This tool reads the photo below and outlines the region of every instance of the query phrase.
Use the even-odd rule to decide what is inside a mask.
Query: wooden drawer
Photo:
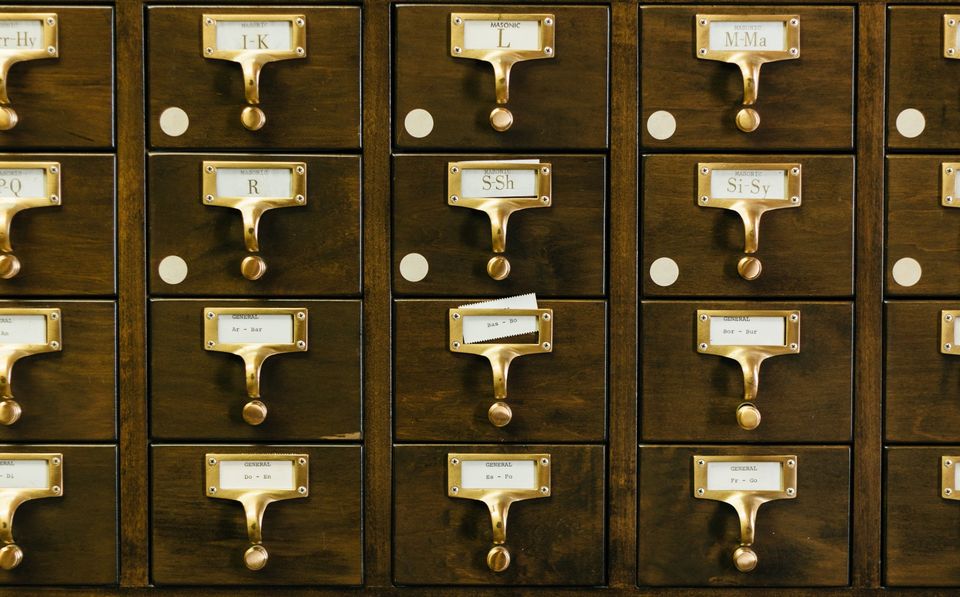
[[[605,451],[603,446],[565,445],[429,445],[394,446],[394,580],[399,585],[599,585],[605,582],[605,536],[604,473]],[[493,544],[491,518],[487,507],[481,500],[448,498],[448,455],[453,453],[512,455],[541,454],[550,457],[550,492],[545,498],[519,501],[511,506],[505,546],[511,555],[510,567],[499,573],[491,571],[485,560]]]
[[[117,448],[110,445],[19,445],[0,445],[0,453],[62,454],[62,495],[27,501],[16,510],[13,527],[14,539],[23,552],[22,563],[11,570],[0,569],[0,585],[104,585],[117,583],[118,537],[117,516]]]
[[[701,302],[643,302],[642,307],[642,327],[641,438],[653,442],[675,441],[772,442],[805,441],[842,442],[851,440],[853,307],[850,303],[778,302]],[[738,413],[745,400],[744,372],[736,359],[699,351],[698,310],[728,310],[730,316],[764,310],[799,311],[799,352],[777,355],[762,362],[754,405],[761,413],[760,425],[750,430],[740,427]]]
[[[358,294],[360,290],[360,158],[356,156],[154,154],[149,157],[149,215],[150,285],[153,293],[164,295],[262,296],[267,295],[305,296]],[[263,214],[258,231],[259,251],[248,251],[244,231],[244,220],[241,209],[209,204],[203,188],[203,174],[215,180],[204,168],[225,163],[263,165],[277,162],[305,165],[306,189],[304,204],[272,209]],[[241,265],[245,258],[261,258],[268,267],[259,279],[247,279]],[[261,177],[252,177],[252,184],[264,183]],[[242,168],[221,168],[242,173]],[[273,172],[291,171],[278,166]]]
[[[796,156],[692,155],[676,156],[650,155],[643,159],[643,215],[644,291],[647,296],[850,296],[853,292],[853,256],[854,158],[843,156]],[[744,221],[739,212],[730,208],[749,210],[749,221],[758,223],[757,247],[748,255]],[[679,270],[676,277],[659,271],[671,259]],[[749,268],[753,259],[760,260],[761,274],[753,280]],[[710,208],[715,203],[729,208]],[[800,204],[791,208],[795,196]],[[699,194],[701,183],[706,194]]]
[[[651,149],[671,149],[707,147],[721,149],[849,149],[853,147],[854,11],[852,7],[806,6],[736,6],[684,5],[680,6],[644,6],[641,10],[641,140],[644,147]],[[748,134],[739,130],[735,122],[738,113],[743,107],[743,78],[737,64],[698,58],[697,15],[796,16],[799,20],[799,58],[767,63],[759,74],[757,102],[753,107],[760,116],[759,128]]]
[[[509,216],[505,252],[494,254],[490,218],[485,211],[450,204],[451,186],[447,181],[452,163],[458,164],[462,195],[477,184],[481,193],[487,187],[492,195],[511,192],[500,188],[510,185],[518,193],[524,193],[526,178],[535,178],[529,169],[498,174],[493,169],[465,168],[464,161],[510,160],[515,156],[408,156],[394,157],[393,252],[396,292],[401,295],[459,295],[496,296],[534,291],[543,295],[580,296],[602,296],[605,291],[605,258],[606,170],[604,157],[540,155],[529,158],[549,165],[550,185],[549,206],[541,209],[522,209]],[[417,269],[410,273],[403,258],[412,253],[422,255],[428,266],[427,276],[418,281]],[[488,260],[504,256],[510,264],[507,279],[494,279],[500,272],[488,270]],[[480,183],[463,182],[464,170],[488,172]],[[541,199],[531,198],[515,204],[519,208]]]
[[[455,439],[462,441],[582,441],[605,439],[606,401],[606,304],[600,301],[551,301],[539,303],[540,308],[553,309],[553,347],[549,353],[525,355],[515,359],[509,369],[506,400],[495,400],[492,369],[487,359],[475,354],[456,354],[450,350],[448,310],[473,301],[465,299],[459,301],[407,300],[395,301],[395,379],[394,410],[396,439],[400,441],[441,441]],[[506,426],[496,428],[488,418],[488,411],[493,403],[507,403],[514,415]],[[531,335],[491,342],[536,342]]]
[[[467,147],[475,150],[528,149],[604,149],[607,145],[609,10],[607,6],[503,5],[398,5],[394,12],[394,142],[403,149]],[[555,37],[552,58],[525,60],[514,66],[509,77],[509,101],[504,105],[513,115],[512,127],[500,132],[491,126],[491,111],[498,107],[493,68],[487,61],[451,56],[451,31],[454,14],[493,14],[492,22],[522,22],[518,15],[550,15],[554,26],[542,26],[541,33],[551,28]],[[512,44],[509,33],[491,43]],[[465,48],[494,49],[471,41]],[[545,46],[536,43],[524,47]]]
[[[152,581],[159,585],[357,585],[362,582],[361,499],[361,450],[360,446],[258,445],[239,446],[207,445],[163,445],[152,447]],[[263,546],[268,552],[267,564],[255,572],[244,565],[244,552],[250,546],[243,505],[231,499],[208,498],[205,478],[208,454],[236,454],[255,454],[266,459],[272,454],[307,454],[309,477],[306,497],[275,502],[266,508],[262,521]]]
[[[849,583],[850,499],[850,450],[843,446],[766,446],[762,447],[640,446],[639,544],[638,581],[640,585],[661,586],[840,586]],[[735,567],[732,555],[741,542],[740,525],[737,513],[730,504],[714,500],[710,491],[703,500],[695,497],[694,475],[694,456],[729,456],[749,462],[761,456],[796,456],[796,497],[771,501],[760,507],[756,519],[753,550],[758,558],[753,571],[741,572]]]
[[[356,149],[360,147],[360,8],[341,6],[226,7],[222,6],[152,6],[148,8],[145,36],[147,45],[146,59],[148,127],[150,144],[154,147],[172,148],[195,147],[241,149],[294,148]],[[258,130],[248,130],[241,122],[241,112],[247,105],[241,64],[224,59],[206,59],[203,39],[204,15],[250,15],[250,21],[256,21],[258,15],[302,15],[305,19],[305,57],[272,62],[264,67],[259,78],[259,105],[267,122]],[[243,41],[250,47],[261,40],[251,38]],[[266,45],[272,48],[273,40],[267,39]]]
[[[359,301],[272,300],[268,301],[199,300],[153,300],[150,305],[150,398],[153,437],[162,439],[253,440],[359,439],[361,420],[361,359],[360,348],[361,306]],[[255,399],[248,394],[243,358],[239,355],[205,349],[205,309],[218,307],[246,309],[269,308],[305,308],[307,312],[307,349],[303,352],[280,353],[266,360],[261,369],[259,399],[267,408],[266,418],[258,425],[248,424],[243,417],[245,405]]]

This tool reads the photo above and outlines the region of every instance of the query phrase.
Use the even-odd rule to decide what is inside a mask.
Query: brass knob
[[[16,568],[22,561],[23,557],[23,552],[21,548],[14,544],[9,544],[0,549],[0,569],[9,570]]]
[[[257,571],[262,569],[266,566],[268,559],[268,551],[260,544],[250,546],[245,552],[243,557],[245,566],[252,571]]]
[[[9,426],[16,422],[20,417],[22,413],[22,410],[19,404],[14,400],[10,398],[0,400],[0,424]]]
[[[488,420],[496,427],[501,428],[509,424],[512,419],[512,409],[504,402],[498,401],[491,405],[488,411]]]
[[[0,106],[0,130],[4,130],[4,131],[13,129],[18,124],[18,116],[16,112],[12,107],[6,106]]]
[[[757,554],[748,546],[740,546],[734,551],[733,558],[736,568],[741,572],[750,572],[757,566],[758,560]]]
[[[737,422],[742,429],[749,430],[753,430],[759,426],[761,419],[760,411],[751,403],[742,403],[737,409],[736,414]]]
[[[509,129],[513,123],[513,115],[506,107],[497,107],[492,110],[489,116],[489,120],[492,127],[499,132],[503,132]]]
[[[260,279],[267,272],[267,265],[261,257],[257,256],[246,256],[241,263],[241,274],[247,279],[253,281]]]
[[[760,117],[757,111],[751,108],[743,108],[736,114],[736,125],[739,130],[749,133],[757,130],[760,124]]]
[[[253,426],[260,425],[266,419],[268,410],[265,404],[259,400],[253,400],[246,403],[243,408],[242,415],[245,422]]]
[[[14,255],[9,253],[0,255],[0,278],[5,279],[9,279],[15,277],[19,272],[21,268],[21,261]]]
[[[740,276],[744,279],[750,281],[757,279],[762,274],[762,264],[759,259],[752,257],[743,257],[738,261],[737,269]]]
[[[263,111],[258,106],[246,106],[241,113],[241,122],[246,129],[253,131],[259,130],[266,124],[266,117]]]
[[[498,545],[490,549],[487,555],[486,560],[488,567],[491,571],[499,573],[504,571],[510,566],[511,558],[509,551],[505,547]]]
[[[511,271],[511,266],[509,261],[503,256],[495,256],[489,260],[486,267],[488,275],[493,279],[498,281],[506,279],[509,275]]]

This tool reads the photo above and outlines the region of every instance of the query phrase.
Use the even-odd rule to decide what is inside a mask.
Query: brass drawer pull
[[[0,453],[0,470],[4,476],[0,484],[0,546],[0,568],[10,570],[20,565],[24,556],[23,550],[14,542],[13,531],[14,515],[21,504],[29,500],[63,496],[64,489],[62,473],[63,457],[61,453]]]
[[[0,49],[0,130],[11,130],[17,125],[19,118],[12,106],[7,91],[10,67],[18,62],[58,57],[58,15],[54,13],[0,13],[0,23],[8,23],[4,28],[5,32],[15,38],[14,44],[4,44]]]
[[[22,407],[14,398],[12,390],[12,381],[13,367],[19,359],[38,354],[62,351],[60,308],[0,308],[0,328],[4,333],[0,338],[0,424],[11,425],[18,421],[22,413]]]

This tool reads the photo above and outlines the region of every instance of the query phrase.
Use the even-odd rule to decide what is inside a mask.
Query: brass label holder
[[[526,355],[549,353],[553,351],[553,309],[505,309],[451,308],[449,312],[449,348],[451,352],[477,355],[487,358],[492,369],[495,401],[488,410],[488,418],[495,427],[505,427],[512,419],[512,410],[506,402],[508,373],[511,364],[515,358]],[[537,317],[538,343],[465,343],[463,339],[463,318],[477,316],[519,317],[528,316]]]
[[[802,169],[800,163],[697,163],[698,179],[698,203],[699,207],[728,209],[737,213],[743,222],[745,239],[744,244],[744,251],[748,256],[740,258],[737,269],[742,278],[749,281],[759,278],[763,267],[759,259],[751,255],[758,251],[760,222],[764,213],[774,210],[800,207],[802,202],[801,189]],[[749,193],[731,192],[732,197],[713,195],[713,176],[718,172],[740,172],[755,172],[782,171],[784,179],[783,184],[783,196],[775,198],[761,198],[747,197]],[[760,180],[755,177],[749,182]]]
[[[272,502],[309,497],[309,454],[227,454],[207,453],[205,457],[205,494],[208,498],[234,500],[240,502],[244,508],[249,545],[243,555],[244,564],[250,571],[258,571],[266,566],[269,556],[267,549],[263,545],[262,529],[265,510]],[[232,482],[225,488],[222,464],[240,462],[242,466],[248,463],[256,463],[260,466],[249,467],[251,471],[245,475],[251,478],[242,482]],[[290,463],[291,473],[290,484],[285,484],[283,480],[267,481],[262,479],[267,463]]]
[[[242,68],[247,106],[241,111],[241,122],[247,130],[255,131],[260,129],[266,124],[266,117],[259,105],[260,99],[259,76],[264,65],[272,62],[305,58],[307,54],[306,45],[306,17],[301,14],[202,14],[202,54],[204,58],[230,61],[239,63]],[[290,43],[288,48],[270,49],[264,38],[243,38],[243,49],[221,49],[218,44],[218,24],[227,22],[254,23],[288,22],[290,26]]]
[[[307,175],[306,164],[302,162],[260,162],[238,161],[203,161],[201,169],[202,175],[202,203],[209,206],[230,208],[239,210],[242,217],[245,249],[252,254],[260,251],[259,230],[260,220],[265,212],[272,209],[305,206],[307,202]],[[218,189],[218,174],[229,170],[289,170],[291,174],[290,192],[282,196],[259,196],[251,192],[233,195],[221,195]],[[267,272],[267,263],[258,255],[249,255],[241,261],[241,273],[247,279],[253,281],[261,278]]]
[[[449,453],[447,457],[448,497],[482,501],[487,506],[491,519],[494,546],[487,553],[486,560],[488,568],[494,572],[503,572],[510,566],[511,554],[505,546],[507,534],[507,520],[510,507],[514,502],[551,496],[550,454],[493,454]],[[533,471],[509,472],[505,470],[529,462]],[[475,465],[491,472],[482,474],[473,469],[470,474],[465,474],[464,469]],[[530,483],[524,483],[527,472],[531,475]],[[512,475],[512,480],[503,478]]]
[[[960,346],[957,341],[957,321],[960,316],[960,310],[941,310],[941,333],[940,352],[943,354],[956,355],[960,355]]]
[[[17,33],[17,46],[0,48],[0,130],[11,130],[17,125],[19,118],[10,101],[7,90],[10,67],[19,62],[39,59],[58,58],[58,15],[54,13],[0,13],[0,22],[35,22],[39,24],[39,32],[23,31]],[[22,46],[21,39],[25,42]]]
[[[21,563],[24,556],[23,550],[15,543],[13,535],[13,524],[15,514],[20,505],[30,500],[63,496],[64,488],[62,474],[63,457],[61,453],[0,453],[0,472],[3,468],[22,466],[28,462],[35,463],[42,462],[46,473],[33,471],[24,475],[30,477],[27,487],[17,487],[17,478],[10,482],[8,477],[0,480],[0,546],[0,568],[7,570],[15,568]],[[34,482],[41,476],[45,482],[40,483]],[[4,472],[4,476],[11,473]]]
[[[308,308],[271,308],[249,307],[238,308],[206,307],[202,310],[204,314],[204,348],[208,351],[231,353],[240,357],[244,363],[247,395],[250,400],[245,404],[242,412],[244,421],[251,425],[260,425],[267,417],[267,407],[261,400],[261,369],[265,360],[270,357],[279,354],[297,352],[304,352],[308,350]],[[233,342],[221,341],[219,328],[221,316],[289,316],[292,322],[291,341],[266,343],[258,342]]]
[[[770,310],[748,311],[716,310],[697,310],[697,351],[702,354],[710,354],[735,360],[741,365],[744,382],[744,391],[743,402],[737,407],[736,416],[739,426],[746,430],[755,429],[760,423],[760,413],[754,403],[758,393],[760,365],[768,358],[783,355],[796,354],[800,352],[800,310]],[[711,321],[716,318],[729,318],[738,319],[747,318],[782,318],[784,322],[784,341],[782,345],[753,345],[713,344],[711,336]]]
[[[713,500],[727,503],[736,510],[740,523],[740,542],[733,555],[733,560],[737,569],[742,572],[750,572],[757,566],[758,556],[752,547],[755,541],[756,517],[760,506],[770,501],[797,498],[797,475],[798,461],[795,455],[760,456],[748,455],[732,455],[711,456],[693,455],[694,483],[693,496],[697,499]],[[711,489],[709,471],[711,463],[743,463],[745,468],[749,468],[754,463],[768,463],[771,462],[780,463],[780,481],[778,489],[749,489],[749,478],[744,488],[732,488],[739,484],[719,483],[723,489]],[[749,476],[753,471],[743,471]]]
[[[945,162],[941,164],[941,205],[944,207],[960,207],[960,196],[957,192],[957,184],[958,180],[957,175],[960,168],[960,162]]]
[[[455,207],[462,207],[481,211],[487,214],[490,221],[493,253],[500,254],[506,252],[508,220],[514,212],[527,209],[551,207],[552,203],[552,167],[550,163],[531,163],[500,161],[463,161],[448,163],[448,205]],[[471,196],[463,190],[462,175],[465,170],[532,171],[535,177],[534,193],[528,196],[506,197],[493,197]],[[489,276],[496,280],[503,280],[509,276],[511,269],[509,261],[503,255],[496,255],[489,260],[486,268]]]
[[[958,477],[958,473],[960,473],[960,456],[950,456],[946,455],[941,457],[941,495],[944,499],[951,500],[960,500],[960,485]]]
[[[960,58],[960,39],[958,39],[958,24],[960,24],[960,14],[943,14],[943,57],[950,59],[956,59]]]
[[[19,419],[22,413],[22,407],[14,398],[12,390],[12,377],[14,364],[22,358],[44,353],[62,351],[61,324],[61,312],[59,308],[0,308],[0,326],[5,325],[10,317],[22,316],[45,317],[44,325],[45,341],[37,341],[6,343],[0,335],[0,424],[11,426]]]
[[[800,55],[800,23],[798,15],[770,15],[698,14],[696,18],[696,55],[698,59],[712,60],[735,64],[739,67],[743,80],[743,106],[736,115],[735,122],[738,129],[748,133],[756,130],[760,123],[760,115],[751,107],[756,104],[758,97],[760,69],[764,63],[798,59]],[[782,22],[784,27],[782,49],[714,49],[711,45],[711,24],[728,22],[761,23]],[[749,45],[749,38],[742,38]]]
[[[450,56],[457,58],[467,58],[489,62],[494,70],[497,107],[492,110],[489,116],[490,125],[499,132],[504,132],[512,126],[514,118],[510,110],[505,107],[509,100],[509,89],[511,68],[518,62],[530,60],[554,58],[555,54],[555,18],[553,14],[468,13],[452,13],[450,17],[451,33]],[[466,23],[471,21],[522,23],[533,21],[537,22],[539,37],[538,47],[531,49],[510,48],[511,43],[504,43],[503,29],[498,29],[499,36],[496,45],[492,47],[468,47],[466,40]]]

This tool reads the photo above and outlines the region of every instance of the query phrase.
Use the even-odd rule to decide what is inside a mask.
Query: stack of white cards
[[[464,313],[462,326],[464,344],[471,344],[537,332],[538,324],[536,316],[516,316],[502,315],[469,316]],[[468,310],[472,309],[529,310],[538,309],[537,299],[534,293],[522,295],[473,304],[461,305],[459,309]]]

